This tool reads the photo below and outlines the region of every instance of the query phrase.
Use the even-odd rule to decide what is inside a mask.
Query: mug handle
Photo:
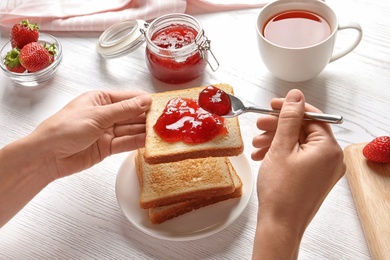
[[[329,62],[332,62],[344,56],[350,52],[357,47],[357,46],[360,42],[362,38],[363,34],[361,26],[357,23],[354,22],[341,26],[339,24],[338,29],[340,31],[346,29],[353,29],[357,31],[358,33],[355,40],[346,48],[342,50],[332,54],[332,56]]]

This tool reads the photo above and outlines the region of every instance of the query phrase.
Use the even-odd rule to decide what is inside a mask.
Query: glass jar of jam
[[[156,19],[149,24],[141,20],[133,21],[124,21],[114,25],[109,28],[101,35],[97,46],[97,50],[103,57],[108,58],[117,57],[129,53],[139,46],[144,42],[146,42],[145,54],[147,67],[152,75],[157,79],[163,82],[173,84],[179,84],[191,81],[202,75],[208,63],[213,71],[217,70],[219,64],[215,57],[211,51],[210,46],[211,41],[205,36],[203,28],[199,21],[190,15],[174,13],[162,16]]]

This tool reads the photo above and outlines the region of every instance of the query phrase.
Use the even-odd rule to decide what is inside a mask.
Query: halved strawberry
[[[390,163],[390,136],[381,136],[376,138],[367,144],[363,149],[363,154],[367,159],[375,162],[384,163]]]
[[[4,60],[4,63],[7,69],[10,71],[17,73],[23,73],[26,69],[20,64],[19,59],[20,52],[18,48],[13,48],[12,50],[8,52]]]
[[[11,44],[12,48],[17,47],[21,49],[27,44],[31,42],[37,42],[39,37],[39,28],[37,24],[36,23],[32,24],[27,20],[23,20],[19,23],[14,25],[11,30],[10,39]]]
[[[32,42],[24,46],[20,52],[19,59],[19,60],[23,67],[24,67],[30,72],[35,72],[41,70],[45,68],[51,64],[51,59],[49,51],[43,46],[40,43],[36,42]]]

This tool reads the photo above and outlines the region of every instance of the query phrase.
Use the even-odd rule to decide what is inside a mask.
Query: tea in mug
[[[290,48],[301,48],[317,44],[325,40],[331,35],[332,31],[330,26],[324,18],[317,14],[312,12],[300,10],[293,10],[280,13],[272,17],[265,25],[263,29],[263,36],[269,41],[277,45]]]

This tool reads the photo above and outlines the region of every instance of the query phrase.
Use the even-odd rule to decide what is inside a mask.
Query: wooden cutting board
[[[368,161],[362,154],[362,150],[366,143],[349,145],[344,151],[347,168],[347,176],[357,209],[362,227],[373,259],[390,259],[390,164],[381,164]]]

